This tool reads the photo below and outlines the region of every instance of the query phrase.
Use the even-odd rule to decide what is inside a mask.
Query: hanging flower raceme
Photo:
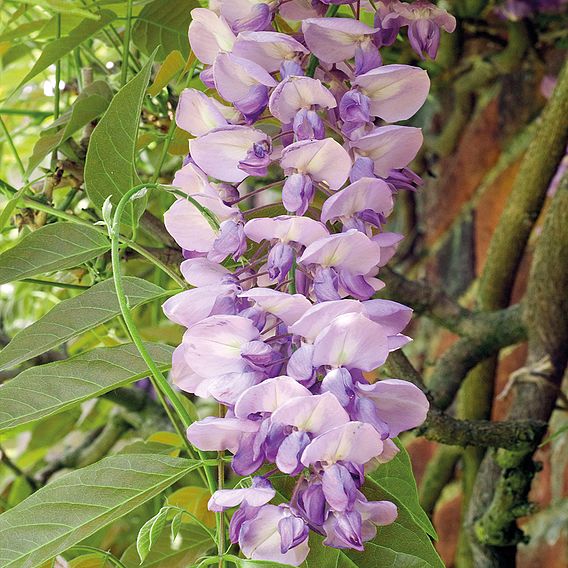
[[[165,216],[165,225],[187,258],[180,267],[189,287],[163,304],[166,317],[187,329],[173,356],[171,378],[179,389],[201,398],[212,398],[225,407],[222,413],[194,422],[186,432],[191,443],[205,451],[231,451],[233,471],[242,476],[254,476],[251,482],[243,479],[235,489],[220,488],[208,502],[212,512],[238,507],[232,516],[228,535],[247,558],[299,565],[307,558],[309,530],[321,534],[327,546],[359,550],[378,533],[376,527],[394,522],[397,506],[387,501],[369,501],[365,494],[365,471],[389,462],[399,450],[393,439],[423,422],[429,407],[425,395],[413,384],[394,378],[376,380],[375,374],[391,353],[411,340],[403,333],[413,311],[397,302],[374,298],[384,285],[379,278],[382,267],[390,260],[403,236],[386,229],[400,189],[416,190],[422,180],[408,168],[423,143],[420,128],[390,124],[412,118],[426,101],[430,82],[424,69],[407,65],[383,65],[379,49],[393,44],[400,29],[406,25],[413,50],[435,56],[441,29],[452,30],[454,19],[440,9],[421,0],[411,4],[391,0],[377,1],[373,27],[349,16],[352,0],[216,0],[210,9],[193,9],[189,37],[191,48],[203,66],[200,76],[209,90],[187,89],[180,94],[176,124],[191,135],[189,154],[172,182],[181,191]],[[276,471],[297,478],[290,503],[271,504],[276,492],[270,478]],[[281,203],[268,205],[260,193],[281,191]]]

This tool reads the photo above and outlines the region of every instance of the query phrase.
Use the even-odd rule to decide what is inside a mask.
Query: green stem
[[[132,0],[127,0],[127,16],[124,36],[123,43],[123,58],[121,70],[121,85],[123,86],[126,84],[128,72],[128,65],[130,45],[131,28],[132,18]]]
[[[61,67],[61,59],[56,60],[55,77],[54,100],[53,121],[59,119],[60,109],[60,95]],[[56,19],[56,39],[61,39],[61,14],[57,12]],[[51,170],[54,170],[57,162],[57,149],[54,149],[52,153],[51,162]]]
[[[115,211],[110,231],[111,237],[111,259],[113,274],[117,297],[123,318],[133,342],[150,370],[152,381],[157,392],[162,393],[172,406],[186,430],[193,421],[177,393],[167,380],[146,349],[133,318],[125,292],[123,283],[120,262],[120,223],[126,207],[134,195],[145,188],[158,188],[158,184],[141,184],[129,190],[120,200]],[[215,484],[210,469],[206,467],[205,473],[211,494],[215,491]],[[199,457],[204,460],[205,456],[198,450]],[[181,440],[187,440],[184,435]]]
[[[0,127],[5,135],[13,154],[19,169],[22,176],[23,180],[27,182],[26,170],[21,159],[8,129],[4,121],[0,115]]]

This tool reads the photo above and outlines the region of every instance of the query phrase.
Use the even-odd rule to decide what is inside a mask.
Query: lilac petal
[[[261,2],[253,5],[249,12],[242,16],[242,17],[231,22],[233,30],[237,33],[242,32],[264,30],[269,27],[273,17],[273,12],[270,6],[265,3]],[[234,5],[242,3],[247,3],[246,0],[237,0],[237,2],[225,3],[222,6]]]
[[[329,233],[323,224],[308,217],[283,215],[271,218],[258,218],[248,221],[245,226],[245,233],[247,237],[256,242],[277,239],[284,243],[295,242],[307,246],[316,240],[329,235]]]
[[[260,383],[266,377],[263,373],[256,371],[246,371],[238,373],[232,373],[221,375],[207,381],[207,385],[208,395],[212,397],[219,402],[226,405],[234,405],[241,395],[250,388]]]
[[[336,511],[344,511],[350,509],[355,502],[358,492],[357,487],[349,471],[343,466],[339,464],[335,464],[325,469],[322,479],[322,488],[327,502],[332,509]]]
[[[184,336],[185,355],[195,372],[205,377],[210,378],[232,372],[240,372],[245,370],[246,363],[241,356],[241,350],[244,345],[251,341],[258,339],[259,333],[250,320],[236,315],[220,315],[207,318],[191,327]]]
[[[270,250],[267,260],[267,267],[270,279],[275,280],[280,284],[286,280],[287,276],[293,265],[295,260],[295,251],[290,245],[278,241]]]
[[[247,124],[252,124],[258,120],[266,108],[269,99],[268,94],[268,87],[261,84],[251,85],[244,97],[233,102],[234,106],[244,115]],[[257,175],[266,175],[266,172],[265,172]]]
[[[355,56],[357,46],[365,36],[370,36],[374,33],[374,29],[359,21],[348,18],[310,18],[302,22],[302,29],[307,46],[318,59],[326,63],[336,63],[350,59]]]
[[[433,22],[426,19],[421,19],[410,23],[408,30],[408,36],[410,44],[414,51],[424,60],[424,52],[432,59],[436,58],[437,53],[440,42],[440,28]]]
[[[298,173],[293,173],[285,181],[282,191],[282,202],[287,211],[294,212],[298,215],[303,215],[307,210],[315,192],[311,178],[307,175]]]
[[[390,524],[394,522],[398,515],[397,508],[394,503],[387,501],[366,501],[358,500],[355,505],[355,509],[360,513],[363,520],[364,521],[368,520],[377,525],[382,526]]]
[[[311,396],[310,391],[292,378],[287,376],[282,376],[266,380],[259,384],[251,387],[242,393],[235,405],[234,411],[236,416],[240,418],[247,418],[250,414],[263,413],[267,412],[271,413],[290,399],[305,396]]]
[[[220,512],[243,503],[252,507],[259,507],[267,503],[274,498],[276,492],[268,481],[261,477],[255,477],[253,480],[253,486],[249,488],[238,489],[220,490],[216,491],[209,500],[207,508],[211,511]],[[259,482],[257,481],[255,486],[255,480],[262,480]]]
[[[338,189],[345,183],[351,168],[351,158],[345,149],[337,142],[329,137],[323,140],[308,140],[297,142],[286,147],[282,153],[281,166],[287,172],[297,171],[308,175],[315,181],[325,182],[332,190]]]
[[[261,341],[256,340],[244,344],[241,349],[241,355],[254,369],[262,370],[272,365],[273,361],[280,357],[279,356],[270,345]]]
[[[308,384],[312,382],[313,376],[313,366],[312,362],[313,358],[313,345],[303,344],[297,350],[293,352],[288,362],[287,369],[287,373],[296,380]]]
[[[391,125],[376,128],[370,133],[350,143],[356,154],[365,157],[370,157],[374,164],[374,172],[377,176],[386,177],[391,169],[405,167],[414,159],[423,142],[421,130],[417,128]]]
[[[253,62],[228,53],[222,53],[217,56],[213,67],[216,87],[219,93],[226,101],[235,103],[247,97],[251,86],[256,85],[263,85],[267,87],[274,87],[278,84],[265,69]]]
[[[281,551],[283,554],[307,539],[309,534],[309,528],[303,520],[293,515],[282,517],[278,524],[278,528],[281,538]]]
[[[307,54],[308,50],[296,40],[288,35],[272,31],[254,31],[250,32],[241,32],[238,36],[234,46],[233,53],[242,58],[250,60],[264,68],[267,72],[272,73],[278,71],[283,60],[289,60],[294,58],[298,54]]]
[[[232,469],[240,476],[247,476],[257,471],[263,464],[265,460],[265,455],[263,443],[264,439],[264,435],[260,431],[257,433],[245,433],[240,440],[238,449],[233,457],[231,464]]]
[[[307,77],[292,76],[285,79],[276,87],[270,97],[269,108],[272,115],[285,124],[292,123],[297,112],[302,109],[322,108],[326,109],[335,108],[337,104],[333,94],[322,84],[320,80]]]
[[[249,298],[255,302],[264,310],[274,315],[283,321],[287,325],[291,325],[297,321],[311,306],[309,300],[300,294],[289,294],[268,288],[254,288],[240,294],[240,297]]]
[[[283,424],[292,426],[303,432],[307,432],[318,435],[342,424],[349,422],[349,416],[332,393],[325,393],[321,395],[316,395],[309,397],[298,397],[287,402],[281,406],[272,414],[271,418],[272,424]]]
[[[386,183],[382,180],[375,178],[362,178],[348,186],[327,199],[322,208],[321,220],[324,222],[332,221],[337,219],[348,218],[367,209],[371,209],[384,217],[388,217],[392,211],[393,207],[393,200],[392,193]]]
[[[409,323],[411,319],[413,311],[411,308],[390,300],[374,299],[363,302],[364,311],[371,320],[381,325],[388,335],[395,335],[401,332]]]
[[[336,317],[317,337],[314,344],[314,366],[327,365],[338,367],[356,368],[365,371],[371,371],[382,365],[386,360],[388,354],[387,335],[381,326],[370,320],[362,314],[350,313]]]
[[[369,36],[366,40],[361,42],[357,47],[355,53],[355,74],[356,76],[367,72],[382,65],[382,58],[376,46]]]
[[[235,306],[236,288],[234,285],[213,285],[184,291],[168,299],[162,306],[163,311],[168,319],[173,322],[188,327],[212,315],[223,314],[235,314],[236,310]]]
[[[227,256],[231,256],[234,261],[238,260],[246,251],[247,245],[242,222],[237,222],[230,218],[229,220],[223,221],[220,225],[219,233],[206,257],[213,262],[223,262]]]
[[[196,287],[209,285],[220,284],[226,280],[231,275],[228,269],[217,263],[212,262],[204,258],[196,258],[186,260],[180,265],[180,269],[184,277],[189,284]]]
[[[349,295],[358,300],[367,300],[373,296],[375,292],[375,288],[366,276],[359,274],[354,274],[347,270],[342,270],[339,275],[340,287]]]
[[[253,143],[252,147],[248,150],[247,154],[244,159],[240,161],[238,167],[242,170],[250,175],[257,176],[266,176],[268,172],[268,166],[270,165],[271,159],[270,155],[272,151],[272,146],[270,140],[266,140],[258,143]]]
[[[306,266],[314,264],[326,267],[335,267],[351,271],[356,274],[367,274],[378,265],[380,258],[380,247],[365,235],[355,229],[351,229],[346,232],[332,235],[314,242],[306,248],[302,256],[298,259],[298,263]]]
[[[290,0],[290,1],[282,3],[279,10],[281,16],[286,19],[289,20],[301,21],[308,18],[314,18],[323,16],[325,14],[326,8],[322,3],[314,3],[313,0]]]
[[[284,438],[278,450],[275,461],[278,468],[281,472],[296,476],[303,468],[300,461],[300,457],[303,451],[310,442],[310,438],[308,434],[302,431],[294,431]]]
[[[371,121],[369,99],[365,94],[355,90],[351,90],[343,95],[340,102],[339,111],[341,119],[345,122],[351,122],[359,125],[363,125]]]
[[[245,126],[228,126],[213,130],[205,135],[191,141],[190,146],[191,156],[202,170],[209,175],[220,180],[232,183],[237,183],[242,181],[249,175],[239,167],[239,163],[245,159],[255,143],[260,144],[269,142],[267,135],[259,130]]]
[[[196,8],[191,11],[192,20],[189,29],[189,41],[192,50],[201,62],[207,64],[213,64],[218,53],[231,51],[235,40],[235,36],[230,27],[224,19],[216,15],[213,11],[202,8]]]
[[[170,373],[170,377],[175,386],[184,392],[195,393],[201,384],[205,379],[195,373],[191,367],[187,364],[185,356],[185,348],[182,342],[174,351],[172,355],[172,368]]]
[[[360,514],[354,510],[347,512],[341,512],[331,513],[324,524],[324,529],[326,534],[325,545],[340,549],[349,548],[361,551],[363,550],[362,520]]]
[[[335,396],[343,407],[347,407],[350,403],[354,395],[354,387],[351,375],[347,369],[341,368],[337,368],[328,372],[322,381],[321,386],[322,392],[330,392]]]
[[[252,433],[258,431],[260,424],[249,420],[243,420],[235,418],[226,418],[208,417],[190,425],[187,431],[188,440],[199,449],[209,451],[219,451],[228,450],[235,453],[238,449],[242,433]]]
[[[227,121],[213,100],[197,89],[184,89],[180,95],[176,115],[176,125],[194,136],[199,136],[204,134],[215,128],[227,125]]]
[[[377,116],[388,122],[395,122],[408,119],[416,113],[423,105],[429,92],[430,82],[426,71],[417,67],[405,65],[385,65],[358,76],[353,82],[370,100],[370,112],[373,116]]]
[[[278,528],[280,520],[288,514],[284,508],[271,505],[265,505],[258,510],[255,517],[243,523],[239,535],[239,543],[241,550],[246,557],[252,559],[270,561],[298,566],[306,559],[309,549],[307,539],[284,554],[280,551],[282,540]]]
[[[325,139],[325,126],[320,116],[314,110],[300,109],[294,117],[293,128],[296,140]]]
[[[399,244],[404,238],[404,236],[397,233],[385,232],[373,236],[372,240],[380,246],[381,252],[381,259],[378,266],[380,267],[385,266],[388,262],[396,253]]]
[[[307,487],[300,489],[297,493],[295,497],[298,509],[302,512],[303,516],[313,525],[321,527],[325,521],[326,511],[326,501],[324,496],[321,482],[316,482],[311,479],[308,484],[306,480]]]
[[[345,424],[332,429],[315,438],[304,451],[301,458],[302,463],[307,466],[317,462],[325,462],[331,464],[341,461],[348,461],[357,464],[364,464],[381,453],[383,445],[379,434],[371,425],[360,422],[349,422]]]
[[[164,223],[168,231],[180,246],[187,250],[206,252],[210,250],[217,238],[217,234],[207,219],[194,203],[181,199],[177,199],[164,215]],[[239,215],[239,211],[226,206],[218,197],[204,194],[192,195],[194,200],[214,214],[220,222]]]
[[[336,301],[342,298],[339,292],[339,278],[336,270],[328,267],[318,267],[313,278],[313,290],[318,302],[323,303],[330,301]]]
[[[374,177],[374,164],[372,158],[362,157],[357,157],[354,163],[350,173],[350,181],[355,182],[365,177],[372,178]]]
[[[177,171],[171,184],[190,196],[204,194],[212,196],[217,196],[217,193],[210,183],[206,174],[191,161],[184,165],[181,169]]]
[[[388,347],[390,352],[397,350],[403,347],[412,341],[412,338],[409,337],[402,334],[396,334],[388,337]]]
[[[318,335],[324,329],[338,316],[348,313],[362,313],[364,309],[362,304],[355,300],[348,299],[322,303],[313,305],[296,323],[289,327],[290,332],[303,337],[312,343]]]
[[[376,406],[378,414],[384,422],[388,423],[389,431],[389,437],[396,437],[402,432],[416,427],[423,423],[426,418],[429,407],[428,400],[423,392],[410,382],[396,379],[387,379],[370,385],[359,383],[356,387],[360,395],[369,398]]]
[[[258,512],[259,508],[243,505],[232,515],[229,527],[229,536],[231,543],[236,544],[238,541],[241,528],[245,522],[254,518]]]

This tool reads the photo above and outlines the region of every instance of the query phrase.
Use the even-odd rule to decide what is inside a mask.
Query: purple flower
[[[192,50],[200,61],[205,64],[213,64],[218,53],[229,52],[232,50],[236,37],[228,24],[224,18],[218,16],[213,11],[203,8],[194,8],[191,12],[192,19],[189,29],[189,41]]]
[[[214,493],[208,503],[208,509],[212,511],[220,512],[226,509],[240,505],[242,503],[248,507],[259,507],[266,504],[273,499],[276,493],[269,481],[262,477],[254,477],[252,481],[252,486],[248,488],[228,490],[219,490]]]

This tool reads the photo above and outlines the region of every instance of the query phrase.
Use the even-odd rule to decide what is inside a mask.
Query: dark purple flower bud
[[[419,187],[423,185],[423,179],[409,168],[405,167],[400,169],[394,169],[389,172],[389,176],[385,180],[390,186],[392,191],[395,192],[399,190],[403,190],[416,191]]]
[[[257,84],[250,87],[247,96],[235,102],[234,105],[245,117],[247,124],[252,124],[258,119],[267,106],[269,98],[268,93],[268,86],[261,84]]]
[[[362,221],[369,224],[380,228],[386,221],[385,217],[382,214],[371,209],[365,209],[365,210],[358,212],[357,215]]]
[[[408,35],[411,46],[416,53],[424,60],[424,51],[432,60],[436,57],[440,41],[440,27],[431,21],[426,19],[421,19],[411,23],[408,28]]]
[[[260,3],[252,7],[250,14],[246,17],[234,21],[231,27],[235,33],[250,31],[262,31],[267,29],[271,22],[273,14],[269,5],[264,3]]]
[[[314,110],[302,109],[295,114],[293,125],[293,129],[296,136],[297,140],[324,139],[325,137],[325,126],[320,116]]]
[[[264,140],[260,142],[255,142],[249,150],[244,160],[240,161],[238,167],[250,175],[257,176],[266,176],[268,172],[268,167],[271,161],[270,155],[272,150],[272,146],[270,140]]]
[[[204,69],[200,72],[200,78],[204,85],[208,88],[213,89],[215,88],[215,84],[213,71],[213,67],[209,66]]]
[[[323,544],[336,548],[351,548],[361,551],[363,550],[362,521],[361,515],[355,511],[349,512],[331,513],[326,521],[325,526],[326,538]]]
[[[402,25],[401,19],[391,12],[391,8],[389,6],[393,3],[389,1],[385,2],[381,1],[378,4],[374,20],[374,27],[378,30],[373,39],[377,47],[389,46],[394,43]],[[389,18],[385,18],[388,14]]]
[[[302,215],[306,212],[315,192],[310,175],[296,173],[289,176],[285,181],[282,192],[282,201],[287,211]]]
[[[267,313],[263,310],[257,306],[248,307],[239,312],[239,316],[245,317],[251,320],[256,328],[260,331],[265,327],[266,321]]]
[[[389,437],[389,427],[379,416],[376,404],[372,400],[362,397],[358,397],[355,402],[353,411],[350,413],[353,420],[356,420],[372,424],[375,429],[380,433],[383,440]]]
[[[255,340],[247,343],[241,348],[241,356],[254,367],[260,370],[269,366],[278,358],[278,355],[271,346],[264,342]]]
[[[291,268],[294,261],[294,251],[288,243],[277,242],[271,249],[268,256],[267,265],[269,276],[272,280],[276,280],[280,284],[285,280]]]
[[[327,502],[334,511],[346,511],[351,509],[359,493],[356,485],[349,471],[342,464],[334,464],[325,470],[322,479],[322,487]]]
[[[314,526],[318,527],[322,527],[326,518],[326,502],[321,482],[312,477],[309,481],[304,479],[299,486],[293,497],[294,506],[307,521]]]
[[[220,197],[225,204],[231,205],[239,199],[240,195],[238,189],[234,186],[230,184],[225,182],[220,182],[216,187],[218,191]]]
[[[215,240],[211,249],[207,256],[208,260],[215,262],[222,262],[227,256],[231,255],[234,260],[238,260],[246,250],[247,246],[246,237],[244,233],[244,228],[243,224],[232,220],[228,220],[221,223],[219,236]]]
[[[231,464],[233,469],[238,475],[245,476],[254,473],[263,464],[265,457],[263,449],[263,444],[264,438],[260,432],[252,432],[243,434],[237,451],[234,456]]]
[[[357,123],[359,126],[371,121],[370,112],[370,98],[357,90],[349,90],[342,98],[339,105],[339,111],[341,119],[345,122]]]
[[[322,392],[330,392],[335,395],[338,400],[343,407],[348,407],[355,396],[353,381],[350,372],[344,368],[337,368],[339,369],[334,369],[327,373],[321,384],[321,388]]]
[[[376,177],[374,173],[374,164],[372,159],[368,157],[358,157],[355,161],[351,169],[350,176],[350,181],[353,183],[357,181],[362,178],[368,177],[372,178]]]
[[[309,528],[303,520],[293,515],[282,517],[278,524],[278,528],[281,538],[281,553],[284,554],[308,538],[309,532]]]
[[[339,277],[341,284],[350,295],[359,300],[367,300],[373,296],[376,290],[368,283],[363,275],[354,274],[346,270],[340,272]]]
[[[239,534],[243,523],[254,518],[260,509],[260,507],[253,507],[242,504],[238,510],[237,509],[231,518],[229,526],[229,535],[230,541],[234,544],[238,543]]]
[[[319,267],[316,272],[313,283],[314,288],[314,292],[318,301],[318,302],[322,302],[342,299],[338,292],[339,284],[339,278],[336,271],[330,267],[325,268],[323,267]]]
[[[355,55],[355,75],[360,75],[365,73],[382,65],[382,58],[376,45],[370,40],[359,43],[356,48]]]
[[[299,62],[295,59],[286,59],[281,62],[280,68],[280,73],[282,81],[291,76],[304,76],[305,74]]]
[[[287,374],[306,386],[310,386],[315,379],[314,376],[314,371],[312,362],[313,358],[313,345],[309,344],[302,344],[297,350],[293,352],[288,362],[287,369]]]

